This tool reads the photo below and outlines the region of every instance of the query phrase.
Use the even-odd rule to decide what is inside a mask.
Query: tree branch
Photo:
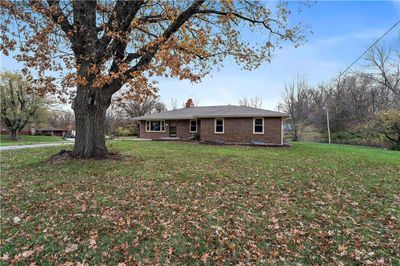
[[[155,23],[166,20],[167,19],[164,15],[160,14],[156,14],[158,15],[150,15],[142,17],[138,19],[138,24],[141,25],[139,24],[151,23]]]
[[[58,24],[70,40],[70,38],[68,34],[73,28],[63,13],[61,9],[59,3],[61,2],[58,0],[47,0],[47,2],[49,6],[50,10],[51,8],[55,8],[56,12],[52,12],[50,13],[50,17],[54,23]]]
[[[126,47],[127,43],[123,44],[122,42],[117,39],[113,39],[111,33],[115,32],[122,33],[128,32],[131,24],[136,15],[140,9],[144,2],[143,0],[133,1],[128,1],[118,0],[112,13],[112,14],[109,19],[106,26],[104,28],[104,33],[102,37],[98,42],[98,53],[97,57],[99,61],[105,61],[115,54],[116,52],[120,54],[118,57],[121,59],[121,55],[123,55],[124,51]],[[117,29],[114,28],[114,25],[117,25]],[[111,51],[106,48],[111,48]]]
[[[173,34],[180,29],[181,26],[192,16],[196,13],[205,0],[197,0],[192,4],[188,8],[178,15],[178,16],[169,26],[164,32],[161,36],[158,41],[153,42],[145,48],[141,48],[137,53],[132,53],[130,58],[134,58],[134,57],[139,55],[140,59],[138,63],[134,66],[127,70],[124,74],[125,76],[129,76],[133,73],[148,65],[155,55],[162,44],[166,43]],[[121,88],[122,84],[119,78],[110,83],[110,89],[111,95],[117,91]],[[143,53],[140,52],[143,51]]]
[[[387,132],[385,131],[383,131],[383,132],[387,139],[388,139],[394,142],[397,142],[396,139],[393,138],[389,136]]]
[[[267,23],[269,21],[276,21],[272,19],[266,20],[258,20],[244,16],[238,13],[234,12],[226,12],[215,10],[209,9],[205,9],[207,10],[201,10],[196,13],[199,14],[214,14],[223,16],[232,15],[236,17],[249,22],[253,24],[258,24],[262,25],[272,33],[284,38],[289,38],[287,39],[293,40],[293,38],[273,30]]]

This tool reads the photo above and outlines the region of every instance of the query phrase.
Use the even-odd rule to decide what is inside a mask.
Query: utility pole
[[[328,139],[328,143],[331,144],[330,128],[329,119],[329,113],[327,105],[326,107],[326,115],[327,123]]]

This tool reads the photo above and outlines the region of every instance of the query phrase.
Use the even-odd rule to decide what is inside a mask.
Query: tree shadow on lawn
[[[44,162],[46,163],[53,164],[55,163],[62,162],[68,159],[85,160],[87,160],[87,158],[78,158],[73,156],[72,151],[63,149],[61,151],[56,154],[53,155]],[[105,157],[100,157],[92,158],[90,159],[101,160],[109,160],[122,161],[126,161],[133,156],[128,155],[125,155],[119,152],[114,151],[108,152]]]

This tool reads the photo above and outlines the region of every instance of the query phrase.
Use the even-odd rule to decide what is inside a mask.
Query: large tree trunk
[[[10,140],[14,141],[18,141],[18,131],[16,130],[10,130],[9,135]]]
[[[75,120],[76,132],[74,148],[72,154],[73,157],[86,158],[103,158],[107,156],[107,149],[105,139],[105,130],[106,112],[111,100],[111,96],[107,96],[99,90],[87,89],[78,88],[76,97],[74,101],[73,108],[75,115]]]

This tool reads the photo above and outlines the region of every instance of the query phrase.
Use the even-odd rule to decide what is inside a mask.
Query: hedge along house
[[[283,121],[288,115],[278,112],[244,106],[236,106],[232,105],[220,106],[204,106],[194,107],[191,98],[186,102],[186,108],[177,109],[160,113],[156,113],[134,118],[135,121],[140,121],[140,139],[165,140],[187,140],[197,138],[202,142],[208,142],[232,144],[249,144],[272,145],[283,145]]]

